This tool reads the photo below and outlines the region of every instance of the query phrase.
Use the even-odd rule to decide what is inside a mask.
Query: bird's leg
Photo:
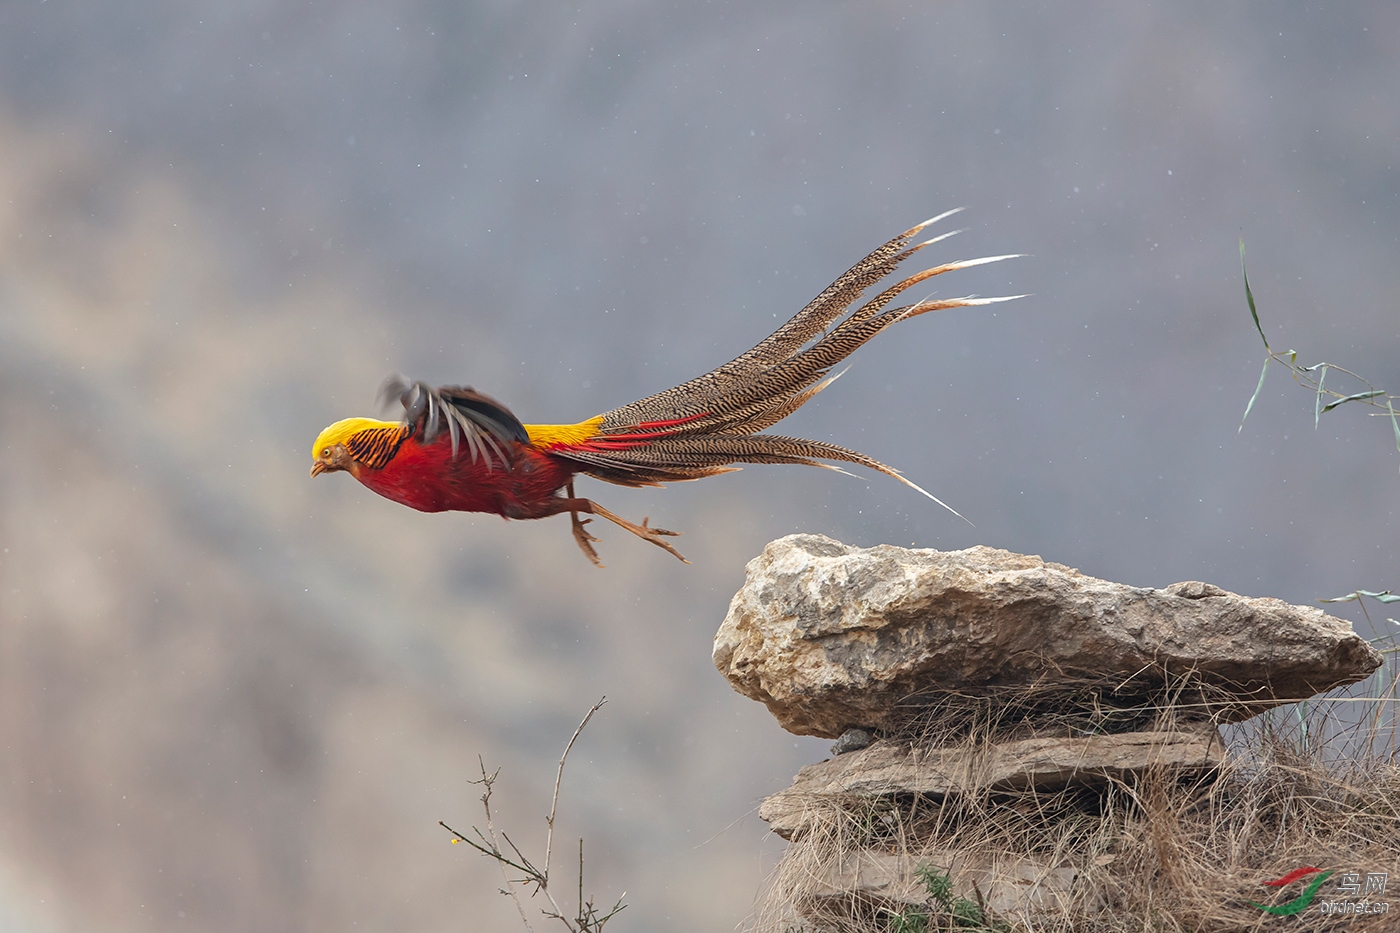
[[[575,502],[587,503],[588,508],[583,510],[599,515],[651,543],[663,549],[685,563],[690,562],[662,537],[679,536],[680,532],[659,528],[655,528],[648,525],[649,518],[645,517],[640,525],[629,522],[588,499],[576,499]]]
[[[600,568],[604,566],[591,543],[601,540],[587,532],[584,526],[592,521],[591,519],[580,519],[578,511],[570,511],[572,532],[577,544],[594,565]],[[566,487],[569,499],[575,499],[574,485],[571,480]]]
[[[587,557],[598,566],[602,566],[589,542],[599,540],[584,530],[583,525],[588,521],[578,519],[578,513],[596,514],[606,519],[666,551],[685,563],[690,562],[663,538],[681,534],[667,529],[650,527],[645,517],[641,526],[627,521],[589,499],[572,496],[552,498],[532,508],[514,513],[507,513],[507,518],[538,519],[569,511],[573,519],[575,539]]]

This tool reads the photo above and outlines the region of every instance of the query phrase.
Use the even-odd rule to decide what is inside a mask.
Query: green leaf
[[[1347,402],[1373,398],[1387,394],[1382,390],[1373,390],[1353,394],[1334,400],[1322,408],[1323,412],[1329,411]]]
[[[1397,414],[1393,406],[1392,400],[1387,398],[1387,406],[1396,440],[1397,446],[1397,451],[1400,451],[1400,421],[1397,421]]]
[[[1337,603],[1355,601],[1367,596],[1382,603],[1389,603],[1400,602],[1400,594],[1395,594],[1388,590],[1384,591],[1378,591],[1357,590],[1350,594],[1340,597],[1325,599],[1321,599],[1320,602],[1327,603]]]
[[[1328,364],[1324,363],[1320,365],[1320,374],[1317,385],[1315,405],[1315,430],[1318,428],[1322,404],[1323,388],[1327,371]]]
[[[1237,435],[1242,432],[1243,426],[1262,389],[1271,357],[1266,357],[1257,386],[1247,405],[1246,409],[1242,417],[1240,426],[1237,430]]]
[[[1257,312],[1255,301],[1248,280],[1245,262],[1245,246],[1242,237],[1239,242],[1239,247],[1245,291],[1248,305],[1255,325],[1267,350],[1269,346],[1267,339],[1263,332]]]

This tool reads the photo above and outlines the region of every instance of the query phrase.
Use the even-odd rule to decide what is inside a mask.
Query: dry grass
[[[1396,691],[1393,677],[1352,688],[1351,694],[1284,708],[1229,729],[1230,755],[1218,773],[1184,779],[1154,772],[1098,788],[1072,788],[1054,793],[989,793],[942,800],[905,796],[813,800],[806,830],[795,838],[775,872],[751,926],[755,933],[840,930],[844,933],[915,933],[942,929],[1095,933],[1241,930],[1400,929],[1400,750],[1396,742]],[[1308,911],[1287,918],[1267,914],[1249,902],[1276,905],[1302,894],[1306,880],[1276,891],[1260,884],[1304,866],[1360,872],[1387,872],[1392,913],[1378,917],[1327,917],[1316,907],[1337,886],[1329,881]],[[952,878],[951,898],[932,897],[917,869],[937,869]],[[996,900],[1009,886],[1039,890],[1039,904],[1033,909]],[[963,719],[953,741],[971,747],[988,739],[986,730],[968,730]],[[947,745],[947,733],[922,736],[921,741]],[[1157,709],[1158,729],[1173,717],[1170,708]]]
[[[896,707],[901,726],[885,736],[919,744],[946,747],[962,741],[1007,740],[1047,735],[1085,735],[1167,729],[1199,723],[1239,721],[1284,702],[1246,687],[1222,682],[1218,675],[1204,676],[1194,671],[1172,672],[1157,666],[1149,666],[1107,688],[1101,676],[1061,671],[1048,672],[1040,682],[1007,686],[979,686],[975,692],[942,689],[911,694]]]

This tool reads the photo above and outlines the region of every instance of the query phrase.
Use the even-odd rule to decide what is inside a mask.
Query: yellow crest
[[[322,431],[315,442],[312,453],[313,459],[318,457],[328,448],[338,444],[345,444],[355,435],[367,430],[387,428],[397,429],[402,426],[397,422],[389,422],[366,418],[350,418],[336,422]]]

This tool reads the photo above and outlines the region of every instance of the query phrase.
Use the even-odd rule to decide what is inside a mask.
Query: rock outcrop
[[[1194,801],[1229,767],[1219,726],[1365,678],[1380,666],[1383,657],[1344,622],[1314,608],[1236,595],[1199,581],[1155,589],[1113,584],[1037,558],[985,547],[949,552],[891,547],[855,548],[818,535],[794,535],[773,542],[756,558],[715,639],[714,663],[738,691],[763,703],[789,732],[839,738],[831,759],[803,767],[791,787],[764,800],[758,814],[791,843],[776,876],[774,896],[812,930],[886,929],[881,918],[945,916],[958,927],[1007,930],[1006,918],[1092,916],[1113,900],[1112,887],[1093,882],[1120,857],[1109,834],[1086,832],[1104,814],[1160,808],[1173,787]],[[1157,820],[1149,833],[1168,839],[1171,821]]]
[[[1009,695],[1040,699],[1063,713],[1068,706],[1127,712],[1159,707],[1168,701],[1215,721],[1234,721],[1365,678],[1381,664],[1381,655],[1351,630],[1350,624],[1311,607],[1235,595],[1207,583],[1187,582],[1156,590],[1103,581],[1037,558],[982,546],[950,552],[892,547],[855,548],[819,535],[793,535],[772,542],[748,566],[746,580],[715,639],[713,661],[738,691],[765,704],[787,731],[835,738],[853,726],[889,733],[917,717],[917,711],[969,698]]]

